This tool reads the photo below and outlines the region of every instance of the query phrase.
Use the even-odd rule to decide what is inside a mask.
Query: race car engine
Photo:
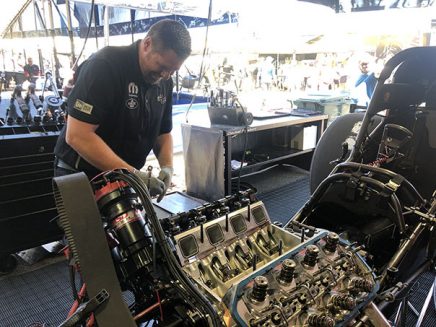
[[[335,233],[294,222],[285,229],[272,223],[264,204],[256,199],[252,191],[245,191],[173,216],[157,219],[147,191],[135,176],[125,171],[112,171],[102,175],[91,183],[92,189],[83,173],[55,178],[55,191],[61,224],[64,229],[75,260],[87,286],[88,299],[92,299],[104,290],[106,304],[98,306],[93,311],[97,322],[102,325],[132,326],[152,322],[165,326],[333,326],[371,324],[379,326],[388,324],[372,303],[378,292],[379,284],[375,274],[365,262],[362,248],[343,240]],[[134,299],[128,306],[119,303],[123,292],[132,292]],[[87,212],[78,213],[77,201],[86,208],[86,202],[97,204]],[[111,260],[105,261],[99,242],[104,243]],[[118,288],[111,283],[111,278],[118,281]],[[121,318],[121,312],[127,313]]]

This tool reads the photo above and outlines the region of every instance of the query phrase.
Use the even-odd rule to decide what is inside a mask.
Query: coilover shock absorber
[[[145,219],[141,211],[142,207],[138,201],[137,195],[131,187],[125,182],[120,180],[110,181],[106,180],[94,182],[94,190],[95,198],[101,213],[107,225],[106,230],[115,237],[118,242],[117,249],[121,266],[121,270],[125,277],[132,275],[137,271],[144,268],[149,270],[152,260],[152,256],[150,252],[151,244],[151,236],[146,224]]]

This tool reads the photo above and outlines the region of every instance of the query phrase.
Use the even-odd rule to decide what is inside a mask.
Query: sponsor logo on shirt
[[[157,101],[163,105],[165,104],[167,99],[166,98],[163,94],[161,94],[157,96]]]
[[[138,102],[137,100],[133,98],[128,98],[130,99],[127,99],[126,103],[126,107],[129,109],[136,109],[138,106]]]
[[[128,85],[128,89],[129,97],[137,97],[139,88],[138,87],[135,83],[131,82]]]
[[[130,82],[128,85],[128,99],[127,99],[125,104],[127,108],[133,110],[133,109],[137,109],[139,105],[139,103],[137,99],[138,97],[139,89],[138,87],[134,82]]]
[[[91,114],[93,109],[93,105],[87,103],[81,100],[77,99],[74,105],[74,109],[80,111],[89,115]]]

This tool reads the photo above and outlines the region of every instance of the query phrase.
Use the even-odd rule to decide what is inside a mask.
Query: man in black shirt
[[[28,57],[27,62],[27,64],[23,66],[24,74],[27,80],[28,80],[34,83],[37,79],[39,75],[39,66],[33,63],[33,59],[30,57]]]
[[[172,94],[173,84],[171,76],[191,53],[191,39],[188,31],[181,23],[171,20],[162,20],[152,26],[145,38],[129,46],[107,47],[97,52],[82,64],[77,71],[75,86],[68,98],[68,116],[67,123],[61,133],[55,148],[56,161],[55,175],[59,176],[76,171],[83,171],[91,178],[102,171],[124,168],[138,174],[147,185],[152,195],[160,194],[158,201],[162,198],[171,182],[173,167],[172,114]],[[157,179],[139,170],[143,167],[151,148],[156,155],[161,169]]]

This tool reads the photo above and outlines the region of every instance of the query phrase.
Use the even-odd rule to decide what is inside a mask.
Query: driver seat
[[[435,80],[426,93],[425,106],[426,110],[421,113],[423,119],[421,135],[416,141],[416,150],[415,167],[416,175],[411,179],[424,198],[429,199],[436,189],[436,179],[434,175],[436,164],[436,84]]]

